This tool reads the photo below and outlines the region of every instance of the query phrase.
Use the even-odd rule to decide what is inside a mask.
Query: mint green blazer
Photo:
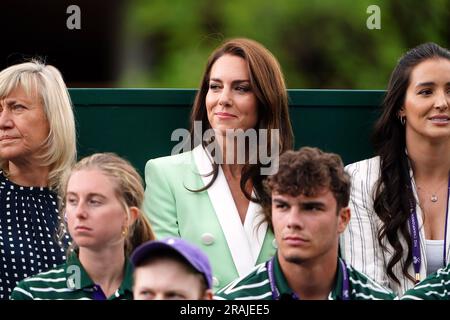
[[[145,172],[146,188],[145,192],[144,211],[148,217],[158,239],[169,236],[181,237],[200,247],[209,257],[213,271],[214,292],[218,290],[233,280],[250,272],[254,266],[269,259],[275,253],[276,245],[273,234],[263,220],[262,208],[257,204],[250,202],[244,225],[241,221],[226,180],[221,169],[217,178],[213,185],[205,191],[199,192],[193,192],[188,190],[199,190],[212,178],[204,175],[212,171],[211,161],[207,152],[200,146],[191,151],[176,155],[149,160],[146,165]]]

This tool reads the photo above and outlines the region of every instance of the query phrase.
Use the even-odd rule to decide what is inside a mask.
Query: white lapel
[[[268,226],[267,222],[263,222],[264,216],[262,211],[262,207],[258,204],[254,202],[250,201],[245,220],[244,225],[245,232],[249,241],[253,255],[253,265],[256,265],[257,260],[262,247],[267,230]],[[252,198],[256,195],[252,192]]]
[[[256,229],[263,216],[259,214],[261,207],[257,204],[250,202],[247,212],[245,221],[243,226],[226,179],[221,168],[219,166],[219,172],[215,182],[207,190],[211,202],[224,234],[239,276],[243,276],[253,268],[259,255],[266,232],[267,228],[267,223],[262,224],[258,229]],[[197,166],[198,170],[205,185],[211,181],[212,175],[204,176],[212,172],[211,156],[200,145],[193,149],[194,160]]]

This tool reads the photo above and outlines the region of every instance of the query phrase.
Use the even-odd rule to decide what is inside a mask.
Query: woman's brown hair
[[[374,132],[372,138],[376,153],[380,158],[380,176],[376,186],[374,198],[374,209],[383,224],[378,234],[378,240],[381,246],[386,249],[384,237],[393,248],[394,252],[387,265],[387,275],[396,282],[400,283],[393,271],[394,266],[405,256],[404,251],[407,250],[406,258],[402,266],[402,273],[414,283],[414,277],[408,273],[408,269],[412,262],[412,241],[408,225],[408,220],[410,216],[410,202],[416,203],[410,183],[408,158],[405,152],[406,145],[405,128],[399,117],[399,111],[404,106],[407,89],[410,83],[410,77],[413,69],[420,63],[430,59],[445,59],[450,61],[450,51],[441,47],[434,43],[424,43],[410,50],[399,61],[391,75],[387,90],[382,106],[382,113],[375,125]],[[406,239],[407,248],[403,248],[400,240],[400,236]]]
[[[273,129],[279,130],[279,155],[293,147],[293,133],[289,115],[287,90],[282,72],[279,63],[272,53],[259,43],[253,40],[242,38],[227,40],[213,52],[208,59],[200,87],[195,99],[191,115],[191,138],[195,135],[194,126],[195,121],[201,121],[202,126],[201,139],[204,148],[207,144],[202,138],[205,131],[211,128],[208,120],[205,100],[209,89],[210,73],[213,65],[219,58],[225,55],[231,55],[241,57],[246,62],[250,79],[250,84],[258,102],[258,123],[256,129],[267,129],[268,133],[267,141],[268,145],[266,150],[271,150],[271,134]],[[242,174],[240,184],[242,191],[249,200],[260,202],[265,198],[262,183],[262,178],[260,174],[261,164],[258,157],[257,164],[245,164]],[[246,192],[245,187],[248,180],[253,182],[256,195],[255,200]],[[213,163],[213,177],[208,185],[198,191],[202,191],[209,188],[214,182],[218,174],[218,164]],[[198,139],[192,139],[192,148],[194,143]]]

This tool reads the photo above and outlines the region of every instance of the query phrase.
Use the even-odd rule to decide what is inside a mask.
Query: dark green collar
[[[69,256],[65,265],[65,269],[67,280],[67,286],[75,291],[76,290],[92,291],[92,290],[96,285],[92,280],[82,265],[76,253],[69,254]],[[130,259],[126,259],[125,267],[125,271],[124,278],[121,284],[116,293],[120,296],[132,294],[133,272],[133,267],[129,260]]]
[[[338,258],[337,265],[337,272],[334,285],[332,291],[330,292],[329,299],[336,300],[342,300],[343,278],[343,273],[341,269],[341,266],[339,262],[340,258]]]
[[[293,290],[290,288],[284,275],[281,269],[278,258],[278,253],[277,251],[274,257],[274,262],[273,267],[276,286],[279,292],[280,296],[283,295],[287,295],[292,296],[292,294],[294,294]]]
[[[290,296],[295,294],[289,286],[285,277],[281,269],[278,258],[278,251],[274,256],[274,262],[273,267],[276,285],[280,295],[286,294]],[[329,295],[329,299],[336,300],[342,300],[342,290],[343,274],[339,263],[339,259],[338,257],[337,266],[337,273],[334,284],[333,288]]]

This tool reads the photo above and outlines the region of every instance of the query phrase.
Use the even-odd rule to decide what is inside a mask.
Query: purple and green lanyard
[[[345,262],[339,257],[339,266],[343,275],[342,280],[342,300],[350,300],[350,295],[349,280],[348,271]],[[280,300],[280,294],[275,282],[274,267],[273,268],[275,256],[267,262],[267,266],[269,279],[272,295],[273,300]],[[294,300],[299,300],[299,297],[294,293],[292,293],[290,298]]]
[[[420,237],[417,216],[415,199],[410,199],[410,210],[411,214],[409,218],[409,226],[411,231],[412,241],[413,269],[414,267],[416,283],[420,281],[421,254],[420,245]],[[449,174],[448,185],[447,202],[444,235],[443,261],[443,266],[447,265],[446,264],[446,251],[447,229],[447,225],[449,206],[450,184],[450,176]]]

